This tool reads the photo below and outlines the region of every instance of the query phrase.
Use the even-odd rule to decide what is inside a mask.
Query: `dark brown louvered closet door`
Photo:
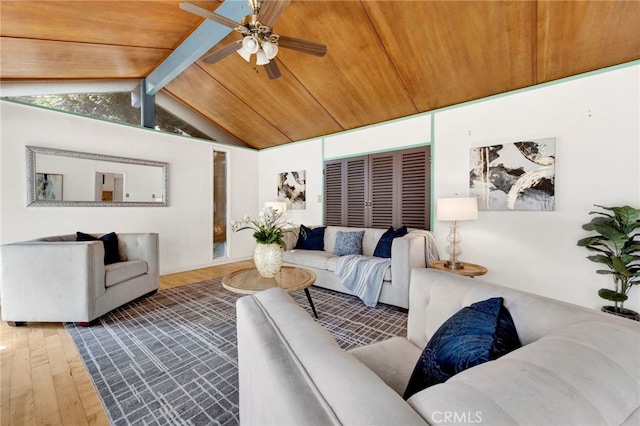
[[[403,224],[413,228],[430,229],[430,146],[418,148],[325,162],[325,225],[384,228],[391,225],[397,228]]]
[[[346,187],[347,198],[346,203],[346,222],[343,220],[343,226],[358,227],[367,227],[367,206],[366,191],[368,183],[368,166],[366,157],[360,157],[346,160],[346,168],[347,172]]]
[[[369,211],[370,221],[369,220],[370,227],[377,228],[388,228],[392,223],[395,226],[401,226],[394,223],[400,218],[394,206],[398,204],[399,198],[397,179],[394,178],[396,171],[396,166],[395,155],[387,153],[383,154],[377,154],[369,156],[371,183],[367,200],[367,206]]]
[[[419,149],[402,151],[399,156],[401,165],[400,186],[399,192],[401,197],[400,203],[400,223],[406,225],[411,228],[426,229],[430,229],[430,215],[431,207],[430,203],[431,195],[430,146],[425,149]]]
[[[343,161],[325,162],[324,174],[325,180],[324,198],[325,200],[325,225],[340,226],[343,222],[343,206],[346,195],[342,188],[343,176]]]

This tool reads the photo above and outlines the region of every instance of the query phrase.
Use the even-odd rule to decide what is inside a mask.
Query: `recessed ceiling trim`
[[[147,95],[154,95],[166,85],[206,53],[224,38],[234,30],[205,18],[203,23],[192,33],[157,67],[147,76]],[[216,13],[237,22],[244,16],[251,12],[246,0],[227,0],[216,9]]]

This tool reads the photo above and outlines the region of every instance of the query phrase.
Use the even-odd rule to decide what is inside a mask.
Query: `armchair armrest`
[[[104,281],[104,249],[102,241],[80,242],[71,241],[61,242],[28,241],[1,246],[1,273],[0,277],[2,313],[3,321],[65,321],[86,322],[93,318],[94,302],[95,298],[105,292]]]

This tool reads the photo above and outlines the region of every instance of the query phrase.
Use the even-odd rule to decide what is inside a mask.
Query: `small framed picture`
[[[36,173],[36,200],[63,200],[63,174]]]

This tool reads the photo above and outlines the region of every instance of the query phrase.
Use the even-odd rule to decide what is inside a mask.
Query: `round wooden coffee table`
[[[246,294],[253,294],[271,288],[278,287],[282,288],[289,293],[304,289],[306,295],[315,317],[318,318],[315,307],[308,289],[315,282],[316,278],[315,273],[307,269],[289,266],[283,266],[275,278],[265,278],[260,275],[256,268],[251,268],[239,270],[226,275],[222,279],[222,284],[224,288],[235,293]]]

